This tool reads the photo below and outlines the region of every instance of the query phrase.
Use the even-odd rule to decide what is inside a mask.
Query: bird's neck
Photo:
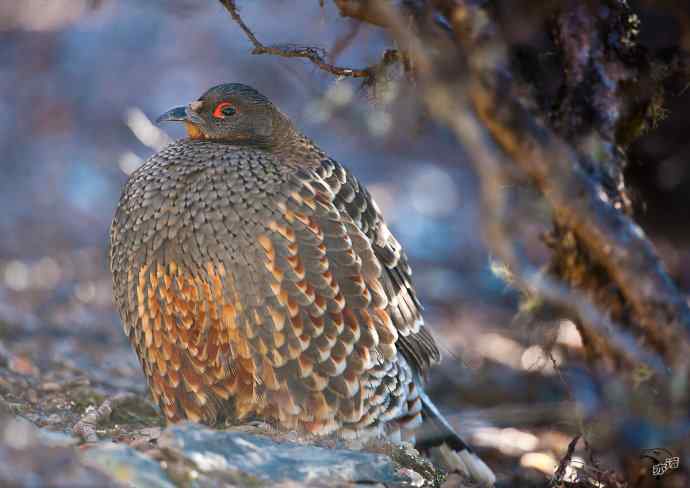
[[[272,142],[266,148],[280,160],[285,163],[297,166],[307,166],[318,165],[321,159],[318,155],[319,151],[315,144],[298,130],[294,126],[285,115],[279,112],[274,122]]]

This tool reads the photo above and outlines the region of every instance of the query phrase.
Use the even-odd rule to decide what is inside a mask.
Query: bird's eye
[[[232,103],[228,102],[222,102],[217,105],[213,112],[213,116],[217,118],[222,118],[229,117],[235,114],[237,111],[236,107]]]

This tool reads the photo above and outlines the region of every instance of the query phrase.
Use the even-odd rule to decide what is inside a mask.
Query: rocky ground
[[[219,431],[191,423],[164,428],[156,410],[141,391],[123,392],[119,387],[75,369],[54,364],[49,372],[44,373],[28,358],[4,349],[0,372],[0,486],[127,486],[148,487],[199,486],[337,486],[342,485],[439,486],[446,478],[409,446],[401,448],[383,444],[359,451],[312,445],[278,435],[261,426],[245,426]]]
[[[280,435],[261,425],[236,427],[225,430],[213,430],[201,425],[185,424],[165,428],[145,389],[145,383],[135,358],[117,327],[110,329],[87,326],[85,321],[74,320],[72,327],[64,328],[59,323],[41,324],[36,316],[18,311],[17,307],[4,306],[0,325],[0,487],[63,486],[67,487],[120,486],[152,487],[259,486],[442,486],[465,486],[457,475],[449,478],[409,446],[397,447],[382,443],[359,450],[312,445],[291,436]]]
[[[0,487],[198,486],[329,486],[350,485],[471,487],[458,475],[446,475],[413,450],[382,444],[367,447],[364,451],[304,444],[290,436],[279,436],[256,425],[217,431],[193,424],[165,428],[149,397],[139,363],[126,340],[113,307],[103,250],[87,249],[56,258],[63,280],[47,290],[38,281],[20,290],[0,289]],[[595,466],[580,441],[570,464],[572,480],[601,475],[614,463],[620,445],[607,446],[602,440],[617,422],[615,409],[607,409],[603,396],[611,394],[595,388],[577,367],[556,371],[537,345],[541,336],[527,335],[512,319],[512,307],[498,300],[431,307],[427,315],[447,359],[432,371],[427,389],[461,435],[473,445],[496,473],[501,487],[545,487],[582,425],[595,450]],[[582,346],[567,326],[551,339],[559,362],[567,357],[575,363]],[[434,431],[423,427],[418,434],[423,455],[438,459],[423,448],[433,443]],[[683,486],[683,477],[674,485],[672,476],[683,476],[680,471],[664,475],[665,486]],[[15,280],[11,264],[4,270],[4,279]],[[647,466],[639,467],[643,477],[654,483]],[[598,486],[574,481],[562,487]]]

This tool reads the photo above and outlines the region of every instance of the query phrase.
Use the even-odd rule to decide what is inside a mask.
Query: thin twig
[[[579,435],[575,437],[570,442],[565,455],[561,460],[557,469],[551,481],[550,486],[554,486],[562,481],[565,474],[568,466],[571,462],[574,451],[577,444],[581,436]]]
[[[322,49],[307,46],[279,45],[267,46],[260,42],[250,28],[248,27],[239,14],[234,0],[219,0],[250,41],[254,47],[251,53],[257,55],[266,54],[289,58],[302,58],[308,60],[320,69],[338,77],[367,78],[371,77],[373,73],[373,68],[369,67],[361,69],[339,67],[325,61]]]
[[[340,37],[336,39],[328,55],[329,62],[334,62],[337,58],[346,48],[350,46],[352,42],[357,36],[360,30],[362,24],[359,22],[354,22],[350,27],[347,33]]]
[[[585,430],[583,414],[580,410],[576,409],[574,414],[577,420],[579,435],[573,440],[568,448],[568,452],[566,456],[569,462],[576,444],[579,438],[582,438],[586,446],[589,448],[589,444]],[[551,350],[549,350],[548,354],[555,372],[557,373],[558,377],[566,392],[567,397],[571,402],[576,402],[574,393],[570,384],[566,381],[559,363],[558,363]],[[561,481],[564,471],[561,472],[561,464],[554,477],[556,480]]]

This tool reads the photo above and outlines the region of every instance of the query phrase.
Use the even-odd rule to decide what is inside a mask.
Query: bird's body
[[[422,420],[421,378],[428,367],[439,359],[438,347],[424,326],[405,254],[387,227],[369,193],[352,174],[294,129],[289,121],[262,96],[244,85],[223,85],[168,118],[193,123],[192,138],[177,141],[150,158],[127,182],[112,225],[110,258],[116,302],[128,336],[141,361],[154,397],[168,421],[187,419],[213,424],[222,419],[235,423],[259,418],[280,428],[318,436],[359,437],[415,428]],[[254,119],[235,122],[227,136],[218,137],[210,125],[238,113]]]

